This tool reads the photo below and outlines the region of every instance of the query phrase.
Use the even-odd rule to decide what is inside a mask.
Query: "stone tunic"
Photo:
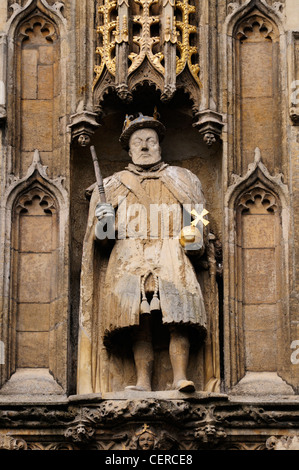
[[[120,205],[115,207],[116,214],[116,228],[120,228],[120,219],[127,222],[122,228],[122,233],[117,233],[124,239],[117,239],[110,255],[104,283],[102,311],[104,337],[108,338],[111,333],[123,328],[138,325],[140,320],[141,286],[142,279],[149,271],[157,276],[162,318],[163,324],[187,324],[202,328],[206,326],[206,315],[201,290],[192,263],[179,242],[179,234],[183,226],[183,206],[161,177],[161,172],[124,173],[116,176],[107,184],[106,191],[107,202],[111,202],[115,206],[115,196],[117,192],[117,181],[119,177],[122,185],[130,188]],[[146,292],[153,292],[153,282],[146,282]]]

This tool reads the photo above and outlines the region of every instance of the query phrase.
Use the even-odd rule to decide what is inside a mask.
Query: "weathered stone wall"
[[[15,422],[5,419],[5,407],[9,405],[21,431],[12,435],[25,438],[25,446],[77,446],[75,422],[82,410],[78,404],[70,410],[67,396],[77,394],[77,358],[82,250],[89,205],[85,191],[96,181],[88,144],[96,146],[103,177],[125,168],[130,160],[118,141],[125,115],[141,111],[152,115],[155,105],[167,129],[162,151],[165,162],[192,170],[201,181],[210,221],[209,228],[219,252],[212,264],[206,255],[200,277],[211,322],[210,339],[217,330],[219,343],[211,341],[212,363],[220,365],[221,392],[228,394],[223,399],[217,419],[200,407],[187,413],[184,421],[194,423],[185,447],[203,448],[207,446],[256,448],[275,447],[276,442],[266,444],[266,438],[280,435],[282,427],[296,430],[298,425],[281,406],[281,400],[288,401],[294,414],[299,390],[299,365],[295,354],[299,340],[298,297],[299,238],[299,142],[298,135],[299,113],[299,6],[297,0],[187,1],[190,14],[174,0],[150,4],[148,17],[135,1],[112,2],[87,0],[58,2],[43,0],[21,1],[1,0],[0,11],[0,338],[5,351],[0,370],[1,435],[14,428]],[[167,423],[165,430],[180,443],[178,424],[181,414],[171,408],[173,397],[162,396],[170,408],[159,416],[158,408],[145,420],[127,404],[126,412],[112,400],[110,404],[116,419],[101,425],[94,416],[85,419],[102,450],[109,444],[111,428],[122,437],[131,412],[135,420],[128,437],[113,441],[114,448],[124,448],[143,423]],[[37,424],[22,425],[22,416],[27,419],[27,402],[39,397],[53,402],[54,439],[46,431],[41,441]],[[109,393],[121,393],[125,380],[134,380],[133,355],[110,359],[109,375],[114,376]],[[153,386],[156,393],[172,381],[167,344],[161,336],[156,352]],[[191,353],[189,369],[199,391],[205,387],[203,366],[206,352]],[[62,420],[72,425],[67,435],[76,444],[66,444],[66,428],[59,421],[61,401],[64,406]],[[141,13],[148,25],[152,16],[158,18],[149,33],[142,32]],[[257,398],[267,404],[265,413],[252,402]],[[148,409],[150,397],[138,397]],[[214,404],[210,395],[204,398],[213,409]],[[262,440],[262,427],[268,429]],[[198,429],[197,420],[205,416]],[[104,30],[109,22],[113,30]],[[244,439],[249,428],[254,431]],[[104,412],[97,407],[95,414]]]

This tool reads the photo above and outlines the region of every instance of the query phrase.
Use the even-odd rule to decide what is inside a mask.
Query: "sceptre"
[[[90,149],[94,165],[96,180],[98,187],[100,198],[100,202],[105,203],[106,203],[106,199],[104,187],[103,182],[103,180],[100,169],[96,153],[95,148],[94,146],[90,146]]]

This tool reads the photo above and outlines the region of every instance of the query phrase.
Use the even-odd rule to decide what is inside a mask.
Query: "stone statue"
[[[204,253],[207,234],[205,228],[200,231],[191,222],[191,211],[198,206],[204,208],[205,203],[199,179],[187,169],[171,166],[162,162],[160,144],[165,132],[164,126],[157,118],[140,115],[136,118],[127,117],[120,140],[124,148],[128,149],[132,161],[125,170],[119,172],[103,180],[107,203],[99,203],[99,193],[96,185],[92,193],[88,223],[84,242],[82,267],[78,375],[78,393],[87,393],[99,391],[100,355],[121,341],[125,333],[128,337],[133,351],[137,380],[136,384],[127,386],[129,390],[150,391],[154,357],[152,341],[152,319],[155,312],[160,312],[162,323],[169,328],[169,355],[173,373],[173,388],[182,392],[194,392],[194,384],[187,376],[191,330],[197,337],[197,344],[203,344],[206,331],[206,313],[201,290],[191,261]],[[186,214],[190,225],[183,224]],[[106,255],[106,268],[101,270]],[[99,345],[102,340],[102,351]]]

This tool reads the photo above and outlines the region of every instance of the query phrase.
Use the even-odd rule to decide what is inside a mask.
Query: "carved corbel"
[[[222,131],[224,125],[223,118],[221,114],[211,110],[206,110],[196,113],[197,121],[192,126],[198,129],[199,133],[203,135],[203,139],[208,146],[213,145],[216,141],[220,139]]]
[[[82,147],[88,146],[90,144],[91,138],[94,133],[101,125],[97,122],[98,114],[88,111],[84,110],[77,113],[71,116],[71,123],[69,127],[71,131],[73,141],[77,141]]]

